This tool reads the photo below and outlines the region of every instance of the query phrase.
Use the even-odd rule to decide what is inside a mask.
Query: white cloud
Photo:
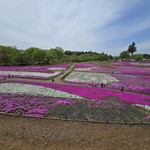
[[[150,54],[150,40],[148,41],[147,41],[139,43],[137,48],[138,48],[139,53],[144,53]],[[143,51],[144,51],[145,52],[143,52]]]
[[[140,30],[145,29],[150,24],[147,24],[148,20],[136,26],[136,29],[133,24],[130,24],[130,29],[128,26],[123,29],[119,25],[117,26],[111,25],[111,22],[115,21],[121,17],[123,13],[127,11],[135,5],[139,0],[132,1],[126,0],[113,0],[106,2],[106,0],[95,1],[91,0],[39,0],[12,0],[14,1],[6,0],[0,0],[0,38],[1,44],[8,45],[15,45],[20,48],[27,48],[31,46],[36,46],[40,48],[49,48],[59,46],[63,47],[64,49],[79,50],[102,50],[108,49],[112,50],[117,48],[124,47],[127,42],[123,45],[121,42],[119,45],[111,43],[115,40],[116,44],[118,40],[124,37],[128,38],[133,33]],[[107,50],[106,53],[111,51]]]

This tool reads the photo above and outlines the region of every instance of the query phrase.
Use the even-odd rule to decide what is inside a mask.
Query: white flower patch
[[[90,67],[88,68],[79,68],[73,69],[76,71],[92,71],[90,70],[98,67]]]
[[[5,93],[20,94],[26,94],[41,95],[53,97],[71,98],[80,99],[84,99],[86,98],[82,97],[72,94],[49,88],[48,88],[41,86],[32,85],[28,84],[16,83],[2,83],[4,84],[0,84],[0,93]]]
[[[134,104],[132,105],[137,106],[145,108],[143,109],[150,111],[150,106],[146,105]]]
[[[47,68],[47,70],[65,70],[67,68],[62,68],[56,67],[58,68]]]
[[[62,72],[58,71],[50,74],[46,73],[38,72],[33,72],[19,71],[0,71],[0,74],[3,75],[9,75],[10,74],[11,75],[23,77],[27,77],[28,75],[28,77],[33,76],[46,78],[54,76],[59,74],[60,73]]]
[[[119,80],[113,77],[112,77],[109,75],[102,73],[98,73],[82,72],[72,72],[72,73],[68,75],[70,76],[67,76],[65,80],[67,81],[76,82],[91,82],[98,83],[102,83],[106,84],[107,83],[118,82]]]

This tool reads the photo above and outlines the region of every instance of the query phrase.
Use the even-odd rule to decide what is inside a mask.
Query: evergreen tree
[[[132,56],[135,51],[136,53],[136,48],[137,50],[135,43],[136,42],[132,42],[131,46],[130,44],[127,51],[130,53],[131,53]]]

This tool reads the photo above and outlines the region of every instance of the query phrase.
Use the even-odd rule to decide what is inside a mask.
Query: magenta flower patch
[[[150,116],[147,116],[146,119],[150,119]]]
[[[75,103],[73,99],[62,99],[54,98],[46,96],[39,96],[23,94],[2,94],[1,92],[0,99],[0,112],[12,113],[27,116],[33,116],[42,117],[46,116],[49,112],[49,109],[53,108],[51,107],[56,107],[62,105],[71,105]]]
[[[66,100],[67,99],[64,100],[60,99],[62,100],[57,100],[54,102],[54,106],[67,105],[73,105],[74,104],[73,101],[69,100],[70,99]]]
[[[88,64],[84,63],[78,64],[80,63],[76,64],[75,64],[74,68],[76,69],[83,68],[87,68],[100,66],[96,64]]]
[[[115,74],[109,74],[113,77],[114,77],[120,81],[118,82],[107,84],[107,86],[108,88],[117,89],[119,90],[123,85],[127,91],[132,92],[144,94],[150,94],[150,77],[146,76],[148,77],[139,76],[135,75],[131,75]]]
[[[62,68],[67,68],[71,65],[67,64],[59,64],[57,65],[42,66],[0,66],[0,70],[3,71],[47,71],[48,68],[55,68],[53,67],[57,68],[55,67]]]
[[[17,81],[13,81],[16,82],[30,84],[36,85],[39,86],[43,86],[48,88],[52,88],[58,90],[63,91],[74,94],[80,96],[90,99],[102,99],[106,97],[112,97],[112,96],[116,97],[122,101],[125,102],[133,104],[137,104],[146,105],[150,106],[150,96],[146,95],[142,95],[133,93],[129,93],[117,91],[115,91],[103,88],[92,87],[88,87],[73,85],[62,84],[50,83],[37,82],[31,81],[23,81],[19,80]]]

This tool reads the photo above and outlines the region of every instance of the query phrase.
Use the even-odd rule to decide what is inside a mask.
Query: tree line
[[[128,60],[133,59],[135,60],[150,59],[150,54],[134,54],[136,51],[137,50],[135,42],[133,42],[128,48],[126,51],[122,51],[119,56],[114,56],[103,53],[105,52],[100,53],[89,51],[79,51],[65,50],[60,47],[57,47],[49,49],[42,49],[35,47],[31,47],[24,50],[20,50],[16,48],[18,47],[12,46],[4,46],[0,45],[0,65],[27,65],[46,64],[65,63],[74,62],[78,62],[97,61],[108,61],[121,59],[124,60]]]
[[[27,49],[23,50],[16,49],[18,48],[14,46],[4,46],[0,45],[0,65],[26,65],[45,64],[50,64],[70,62],[93,61],[97,60],[102,61],[107,61],[112,59],[114,58],[110,55],[109,55],[102,53],[98,53],[90,51],[83,52],[67,50],[65,51],[60,47],[52,48],[48,50],[41,49],[36,47],[31,47]]]

